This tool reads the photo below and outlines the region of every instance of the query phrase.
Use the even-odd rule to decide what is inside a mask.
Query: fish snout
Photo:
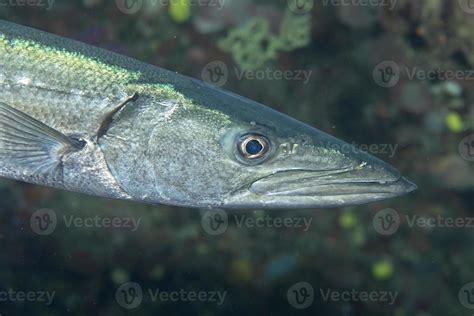
[[[249,188],[250,192],[268,201],[279,201],[289,207],[332,207],[366,203],[400,196],[416,190],[417,186],[412,182],[401,176],[398,170],[378,159],[370,161],[362,161],[359,165],[333,170],[283,170],[253,182]]]

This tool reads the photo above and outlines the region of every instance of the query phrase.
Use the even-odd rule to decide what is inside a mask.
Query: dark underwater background
[[[474,315],[474,1],[466,0],[340,0],[230,0],[85,0],[81,1],[1,0],[0,18],[115,51],[193,77],[202,79],[272,107],[342,139],[390,163],[418,185],[418,191],[396,199],[354,207],[292,211],[210,211],[109,200],[0,179],[0,315],[342,315],[393,315],[397,316]]]

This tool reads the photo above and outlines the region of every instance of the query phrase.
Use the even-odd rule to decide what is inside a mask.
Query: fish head
[[[394,197],[413,191],[416,187],[413,183],[402,177],[395,168],[345,142],[263,105],[234,94],[198,83],[200,89],[189,89],[187,96],[197,107],[179,113],[169,130],[160,128],[154,138],[155,157],[163,157],[163,152],[168,151],[167,158],[154,162],[161,182],[167,184],[159,190],[167,193],[168,198],[181,200],[183,205],[231,208],[302,208],[335,207],[366,203]],[[163,147],[163,139],[168,139],[167,145]],[[193,95],[196,90],[202,92]]]
[[[176,83],[173,94],[158,100],[151,99],[150,104],[128,108],[132,113],[123,113],[120,118],[114,121],[102,143],[108,165],[121,187],[135,199],[153,203],[161,203],[195,207],[234,208],[310,208],[335,207],[366,203],[395,197],[412,191],[417,187],[405,178],[393,167],[345,142],[263,105],[234,94],[192,80]],[[169,109],[165,111],[158,104],[166,105]],[[126,117],[133,118],[125,125]],[[142,93],[142,101],[147,99]],[[126,144],[127,148],[123,148],[120,144]]]
[[[285,208],[307,208],[336,207],[361,204],[392,198],[416,190],[416,185],[400,175],[398,170],[377,158],[366,153],[345,142],[295,120],[276,114],[266,113],[265,120],[246,125],[242,125],[228,132],[222,143],[229,158],[234,160],[239,166],[233,181],[239,181],[241,186],[230,194],[224,203],[226,207]]]

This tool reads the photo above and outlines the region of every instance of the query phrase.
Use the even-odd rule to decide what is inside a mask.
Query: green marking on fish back
[[[47,46],[37,42],[20,38],[9,39],[6,35],[0,33],[0,53],[5,67],[16,67],[19,69],[25,69],[30,76],[41,77],[49,76],[52,82],[59,81],[72,89],[81,90],[81,88],[98,87],[110,86],[111,82],[118,84],[126,84],[130,82],[139,80],[141,76],[140,72],[129,70],[105,63],[93,57],[88,57],[76,52],[72,52],[59,48]]]
[[[194,101],[178,91],[171,85],[165,84],[153,84],[131,83],[127,85],[128,95],[136,92],[140,95],[147,97],[151,97],[154,101],[162,105],[170,107],[169,116],[170,116],[176,113],[180,113],[184,114],[190,111],[194,111],[196,114],[205,115],[212,121],[218,122],[222,124],[227,124],[231,122],[230,117],[223,112],[196,104]]]

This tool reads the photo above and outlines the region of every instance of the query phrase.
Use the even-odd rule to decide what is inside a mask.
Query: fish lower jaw
[[[225,207],[230,208],[252,208],[275,209],[281,208],[292,209],[321,208],[331,208],[357,205],[374,202],[397,197],[411,192],[417,189],[415,184],[405,178],[401,177],[398,180],[389,182],[358,182],[332,183],[309,186],[302,185],[299,187],[283,188],[279,189],[273,188],[270,191],[264,192],[261,187],[257,190],[251,186],[248,190],[243,190],[226,200]]]

